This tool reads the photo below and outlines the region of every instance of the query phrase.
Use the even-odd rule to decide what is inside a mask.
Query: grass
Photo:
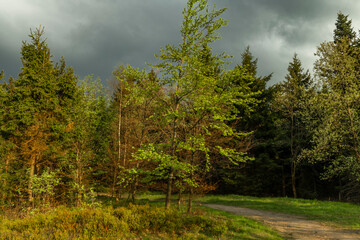
[[[205,208],[202,208],[210,214],[222,215],[232,223],[228,231],[223,235],[221,239],[234,239],[255,240],[259,239],[274,240],[280,240],[284,239],[280,234],[267,226],[263,225],[256,221],[240,216],[221,211],[203,207]]]
[[[261,240],[261,239],[272,240],[277,240],[284,239],[280,234],[271,228],[257,221],[223,211],[212,209],[205,207],[201,207],[197,200],[194,205],[195,211],[206,211],[209,216],[217,216],[221,215],[227,220],[231,222],[231,224],[228,230],[221,238],[225,240],[228,239]],[[138,196],[138,201],[149,201],[150,204],[154,206],[164,206],[164,194],[160,193],[152,192],[145,192]],[[177,205],[177,196],[173,196],[173,205]],[[186,200],[182,205],[182,211],[186,211]],[[184,199],[186,196],[184,194]]]
[[[38,213],[24,218],[12,219],[2,218],[0,222],[0,239],[73,239],[181,239],[219,239],[232,226],[230,221],[221,216],[211,215],[199,213],[191,215],[186,215],[176,209],[167,209],[145,205],[133,205],[131,204],[126,207],[112,208],[114,207],[93,207],[70,208],[63,206],[56,208],[44,213]]]
[[[207,195],[198,200],[204,203],[210,203],[245,207],[254,209],[278,212],[297,215],[300,215],[312,220],[316,220],[329,223],[335,225],[344,227],[349,227],[353,229],[360,229],[360,205],[348,203],[325,201],[311,200],[287,198],[260,198],[235,195]]]
[[[26,217],[10,218],[0,214],[0,239],[60,239],[132,239],[215,239],[245,239],[274,240],[283,239],[279,234],[270,228],[258,222],[239,216],[195,205],[193,214],[187,216],[185,203],[179,211],[175,203],[169,211],[164,209],[163,194],[153,193],[146,193],[139,196],[136,205],[130,204],[124,206],[125,200],[122,201],[122,207],[111,198],[100,198],[101,201],[94,206],[70,207],[61,206],[45,212],[34,211]]]

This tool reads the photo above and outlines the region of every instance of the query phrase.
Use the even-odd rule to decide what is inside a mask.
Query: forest
[[[271,86],[267,84],[273,75],[259,76],[256,59],[248,46],[241,55],[242,61],[229,70],[230,55],[239,53],[215,54],[211,44],[220,39],[218,31],[228,23],[220,15],[226,10],[212,8],[204,0],[189,0],[183,14],[179,44],[164,46],[156,55],[156,63],[143,71],[128,65],[117,66],[113,73],[113,79],[109,85],[103,85],[103,81],[90,76],[80,80],[62,57],[58,62],[54,61],[47,43],[43,26],[30,31],[29,38],[23,41],[21,49],[21,70],[16,78],[4,79],[1,71],[0,99],[0,209],[32,209],[62,205],[77,206],[93,202],[97,197],[106,196],[118,201],[135,202],[137,194],[150,191],[161,192],[165,197],[164,206],[169,209],[174,197],[187,202],[187,211],[191,213],[193,199],[204,194],[237,194],[261,197],[281,197],[360,202],[360,36],[354,31],[350,17],[339,12],[335,24],[332,41],[324,41],[317,48],[313,75],[303,67],[299,56],[295,53],[288,66],[288,71],[284,79]]]

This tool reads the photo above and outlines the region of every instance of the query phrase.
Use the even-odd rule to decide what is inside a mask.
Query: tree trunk
[[[165,208],[168,209],[170,208],[171,200],[172,187],[173,173],[173,168],[171,167],[169,172],[168,179],[167,190],[166,195]]]
[[[34,206],[34,200],[32,188],[33,186],[33,179],[35,172],[35,158],[32,157],[32,158],[30,162],[30,166],[29,179],[28,190],[29,198],[29,202],[33,208]]]
[[[182,196],[181,191],[179,191],[178,200],[178,208],[180,211],[181,206]]]
[[[282,166],[282,193],[283,197],[286,197],[286,181],[285,177],[284,166]]]
[[[77,164],[76,171],[75,181],[78,186],[78,189],[76,195],[76,204],[77,206],[81,205],[82,201],[82,194],[81,190],[82,186],[82,172],[81,155],[80,148],[77,148],[76,161],[76,166]]]
[[[137,189],[138,183],[138,178],[136,175],[135,179],[134,183],[133,183],[131,195],[132,195],[132,201],[134,204],[135,200],[135,197]],[[137,167],[138,169],[138,166]]]
[[[294,198],[297,198],[296,183],[296,163],[297,162],[293,161],[291,169],[292,171],[291,170],[292,184],[292,189]]]
[[[7,180],[7,176],[9,163],[9,159],[7,155],[6,159],[4,171],[5,171],[5,177],[3,182],[4,192],[2,194],[2,201],[5,201],[6,200],[7,192],[6,194]]]
[[[193,193],[193,187],[190,187],[189,199],[188,204],[188,208],[187,213],[190,214],[192,210]]]
[[[291,141],[290,145],[291,155],[291,176],[293,196],[295,198],[297,198],[296,185],[296,155],[294,147],[295,141],[294,130],[295,132],[294,121],[294,114],[292,110],[291,115]]]
[[[165,205],[166,209],[170,208],[171,201],[172,187],[172,183],[173,179],[174,171],[173,167],[170,167],[169,171],[167,188]],[[176,150],[177,132],[176,128],[177,126],[177,117],[175,117],[173,121],[172,132],[171,149],[171,156],[174,157],[176,156]],[[177,112],[179,107],[179,103],[177,101],[175,108],[175,112]]]

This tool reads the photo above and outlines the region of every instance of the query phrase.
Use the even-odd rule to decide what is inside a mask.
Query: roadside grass
[[[202,207],[201,209],[205,211],[211,215],[219,215],[223,216],[231,222],[231,226],[227,232],[223,235],[221,239],[234,239],[255,240],[259,240],[263,239],[270,240],[280,240],[284,239],[279,233],[269,227],[262,224],[258,222],[241,216],[218,210]]]
[[[304,216],[308,219],[326,222],[338,226],[349,227],[357,231],[360,227],[360,205],[348,203],[302,199],[284,198],[261,198],[236,195],[207,195],[197,200],[204,203],[223,204],[223,205],[238,206],[261,210],[271,211]]]
[[[194,212],[206,212],[208,216],[218,217],[219,215],[224,216],[226,220],[231,222],[228,229],[221,238],[225,240],[228,239],[261,240],[263,239],[270,240],[279,240],[284,239],[278,232],[267,226],[257,221],[223,211],[212,209],[205,207],[201,206],[200,202],[195,200],[194,205]],[[150,205],[159,207],[164,205],[164,201],[165,197],[164,194],[155,192],[145,192],[137,197],[139,202],[147,201]],[[181,204],[180,211],[185,212],[187,207],[187,202],[186,200],[187,194],[184,194],[184,199]],[[172,200],[172,206],[177,206],[177,196],[173,195]]]

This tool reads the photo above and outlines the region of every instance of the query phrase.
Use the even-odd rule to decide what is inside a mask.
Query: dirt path
[[[316,221],[308,220],[304,218],[297,216],[279,213],[249,209],[240,207],[229,206],[213,204],[205,204],[204,206],[215,209],[220,210],[226,211],[237,215],[241,215],[264,223],[269,226],[275,229],[279,232],[285,237],[292,239],[311,240],[319,240],[317,239],[326,240],[338,240],[360,240],[360,234],[348,230],[330,227]]]

